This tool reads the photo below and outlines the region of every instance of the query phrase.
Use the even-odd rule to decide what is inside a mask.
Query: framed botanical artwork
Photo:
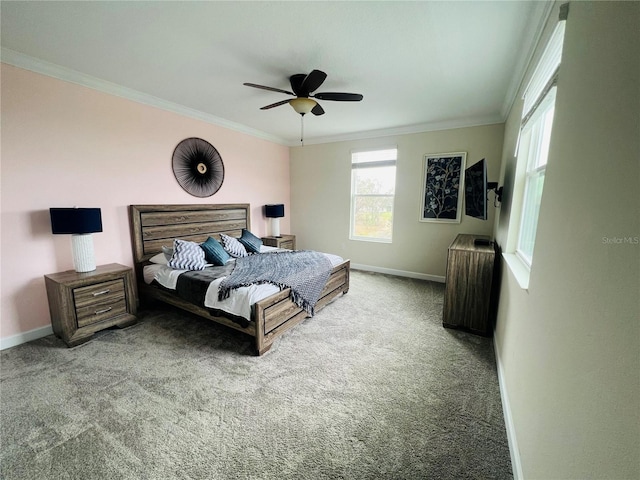
[[[466,157],[466,152],[454,152],[456,153],[428,154],[424,156],[424,170],[422,188],[421,210],[419,220],[423,222],[433,222],[456,223],[460,222],[462,210],[463,186]]]

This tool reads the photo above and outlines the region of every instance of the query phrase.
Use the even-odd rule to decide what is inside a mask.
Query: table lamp
[[[271,219],[271,224],[272,236],[277,237],[281,237],[280,232],[279,219],[284,216],[284,204],[269,204],[265,206],[265,216]]]
[[[72,234],[72,250],[74,267],[76,272],[88,272],[96,269],[93,241],[91,233],[102,232],[101,211],[99,208],[50,208],[51,226],[53,234]]]

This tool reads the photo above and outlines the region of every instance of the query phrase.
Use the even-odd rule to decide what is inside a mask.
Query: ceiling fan
[[[314,99],[336,101],[361,101],[364,96],[360,94],[337,92],[324,92],[311,94],[320,87],[328,75],[320,70],[315,69],[307,75],[303,74],[294,74],[289,78],[292,91],[250,83],[244,83],[244,85],[256,88],[287,94],[297,98],[284,100],[262,107],[261,110],[267,110],[284,104],[289,103],[296,112],[303,116],[310,112],[315,115],[323,115],[325,112],[321,105]]]

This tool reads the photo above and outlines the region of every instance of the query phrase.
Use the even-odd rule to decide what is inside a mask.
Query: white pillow
[[[165,265],[169,264],[165,254],[162,252],[154,256],[149,259],[149,262],[156,264]]]

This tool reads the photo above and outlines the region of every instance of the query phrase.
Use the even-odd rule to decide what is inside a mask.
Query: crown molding
[[[428,132],[480,126],[504,123],[505,118],[498,114],[486,116],[452,120],[440,122],[436,122],[392,128],[365,131],[339,135],[310,138],[305,138],[304,143],[306,145],[351,141],[389,136],[393,136],[424,133]],[[300,147],[299,142],[287,144],[291,147]]]
[[[187,107],[110,82],[64,67],[32,57],[10,49],[3,47],[0,51],[0,62],[82,86],[139,103],[233,130],[288,147],[300,147],[299,142],[285,139]],[[501,123],[505,121],[506,115],[492,115],[483,117],[469,118],[390,128],[310,138],[305,138],[304,145],[309,145],[366,139],[420,133]]]
[[[535,10],[532,16],[540,19],[538,24],[529,24],[529,31],[525,36],[528,40],[521,50],[527,54],[520,56],[513,76],[504,99],[503,105],[501,113],[505,122],[516,99],[526,75],[549,18],[556,4],[556,1],[545,1],[543,2],[535,2],[534,7]]]
[[[0,57],[1,62],[20,68],[86,87],[105,93],[146,105],[233,130],[265,140],[286,146],[288,145],[288,141],[279,137],[233,122],[187,107],[107,81],[64,67],[32,57],[10,49],[2,47]]]

